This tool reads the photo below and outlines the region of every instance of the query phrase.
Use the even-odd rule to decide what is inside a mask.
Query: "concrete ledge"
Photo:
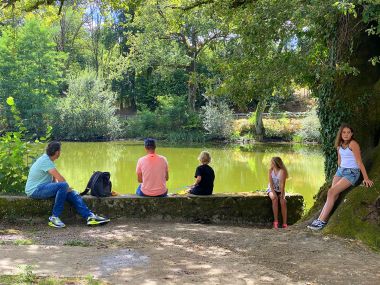
[[[90,209],[99,214],[105,215],[111,218],[133,218],[153,220],[179,221],[209,223],[221,223],[254,225],[267,224],[272,222],[273,218],[270,200],[265,193],[260,192],[250,193],[218,194],[210,196],[175,196],[164,198],[142,197],[138,197],[134,195],[126,195],[101,199],[85,195],[84,199]],[[40,218],[45,218],[51,214],[53,200],[35,200],[22,196],[0,196],[0,220],[6,220],[10,221],[25,220]],[[288,223],[292,224],[301,218],[303,211],[304,201],[302,196],[298,194],[291,194],[287,197],[288,219]],[[62,219],[75,218],[75,210],[67,204]]]

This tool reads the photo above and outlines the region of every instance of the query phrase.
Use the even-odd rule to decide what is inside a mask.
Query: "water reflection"
[[[293,193],[301,193],[304,197],[308,208],[312,205],[313,197],[324,181],[323,165],[324,159],[318,148],[311,147],[264,145],[256,145],[249,148],[233,147],[171,147],[158,146],[157,152],[167,157],[169,164],[169,174],[170,178],[168,184],[169,190],[176,190],[192,183],[195,169],[198,164],[197,158],[201,150],[207,149],[212,157],[211,165],[214,169],[216,175],[215,186],[215,192],[245,192],[265,189],[268,182],[268,169],[270,161],[273,156],[281,156],[288,169],[290,177],[287,183],[287,191]],[[62,148],[61,158],[55,163],[63,175],[74,188],[80,190],[84,189],[93,171],[110,171],[114,190],[120,193],[133,193],[138,185],[135,173],[137,159],[146,154],[142,144],[124,142],[76,143],[64,142]]]

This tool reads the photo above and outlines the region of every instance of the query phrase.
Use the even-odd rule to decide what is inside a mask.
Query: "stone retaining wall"
[[[142,197],[138,197],[134,195],[126,195],[100,199],[89,196],[84,198],[88,206],[96,213],[105,215],[111,218],[134,219],[138,218],[152,220],[179,221],[209,223],[221,223],[255,225],[259,225],[271,223],[273,218],[270,200],[265,193],[236,193],[232,194],[218,194],[210,196],[175,196],[164,198]],[[53,200],[35,200],[22,196],[0,196],[0,220],[16,221],[19,220],[29,220],[41,218],[46,219],[51,213]],[[288,219],[288,224],[292,224],[301,218],[303,211],[304,201],[302,196],[298,194],[292,194],[287,197]],[[67,204],[62,218],[64,220],[75,217],[75,210]]]

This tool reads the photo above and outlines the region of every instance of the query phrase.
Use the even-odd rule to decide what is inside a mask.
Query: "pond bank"
[[[37,275],[62,277],[85,276],[92,275],[111,284],[288,284],[377,284],[380,277],[380,255],[355,242],[327,236],[307,230],[304,225],[291,226],[288,230],[278,230],[220,225],[208,225],[181,223],[146,222],[137,220],[121,221],[115,220],[103,227],[91,228],[76,224],[68,224],[68,228],[61,230],[51,229],[45,224],[4,225],[0,225],[0,256],[2,256],[0,267],[1,274],[18,274],[20,264],[35,265],[33,270]],[[30,245],[18,245],[20,240],[28,240]]]

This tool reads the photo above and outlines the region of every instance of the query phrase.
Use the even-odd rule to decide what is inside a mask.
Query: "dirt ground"
[[[320,233],[311,232],[302,225],[293,226],[286,230],[278,230],[235,226],[135,221],[120,220],[101,227],[89,228],[84,225],[68,223],[66,229],[52,229],[45,224],[33,225],[0,225],[0,274],[16,274],[20,271],[19,265],[32,265],[35,273],[42,276],[72,277],[90,275],[113,284],[279,284],[380,284],[380,254],[372,251],[357,242],[324,236]]]

